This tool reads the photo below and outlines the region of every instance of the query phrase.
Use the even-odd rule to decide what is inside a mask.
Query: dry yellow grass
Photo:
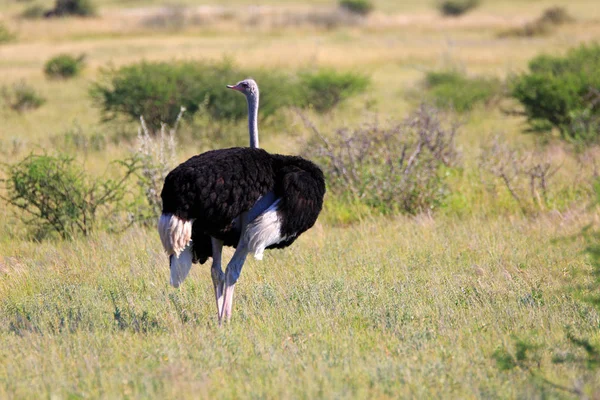
[[[598,377],[571,365],[552,365],[551,355],[569,346],[564,333],[567,325],[598,342],[598,314],[566,289],[575,282],[589,282],[589,264],[583,253],[583,239],[566,240],[591,222],[598,223],[598,211],[588,208],[597,150],[577,155],[561,143],[542,147],[533,135],[524,135],[525,119],[482,107],[465,117],[457,141],[463,162],[449,179],[453,191],[445,208],[436,213],[414,217],[381,217],[350,208],[346,222],[330,196],[320,222],[291,249],[270,253],[262,263],[249,261],[238,286],[233,325],[217,330],[207,266],[195,267],[180,291],[168,287],[167,266],[156,232],[136,227],[119,236],[102,232],[70,242],[30,240],[14,209],[0,206],[0,398],[213,398],[217,397],[306,398],[532,398],[542,396],[537,384],[521,371],[499,372],[491,356],[497,347],[511,345],[514,336],[529,338],[542,346],[541,368],[545,377],[568,386],[580,379],[591,398],[599,393]],[[248,7],[257,1],[233,0],[222,9],[204,1],[181,0],[199,14],[227,16],[213,23],[191,24],[177,31],[145,27],[142,20],[159,12],[160,2],[102,0],[99,18],[27,21],[14,17],[24,8],[21,2],[0,3],[0,20],[19,35],[17,42],[0,44],[0,87],[25,78],[49,100],[41,109],[19,114],[0,107],[0,159],[5,162],[15,162],[31,152],[62,150],[60,136],[76,122],[86,134],[104,133],[108,147],[96,152],[71,149],[93,174],[102,173],[110,161],[132,153],[136,140],[112,142],[119,128],[135,133],[136,125],[103,124],[87,92],[102,67],[124,65],[145,60],[217,60],[227,56],[244,67],[262,67],[293,71],[306,67],[323,66],[368,73],[373,81],[369,92],[325,116],[309,115],[326,133],[341,125],[355,125],[377,114],[381,121],[403,119],[413,105],[406,91],[418,91],[425,71],[451,66],[502,78],[525,67],[530,58],[542,52],[555,54],[600,37],[600,9],[594,0],[558,1],[485,1],[473,12],[457,19],[440,18],[432,2],[375,0],[376,12],[360,24],[328,30],[306,24],[292,27],[276,25],[284,18],[332,9],[331,1],[260,1],[261,8]],[[542,207],[538,215],[524,216],[501,184],[491,190],[478,167],[482,147],[498,134],[523,151],[538,149],[561,168],[553,183],[551,207]],[[536,18],[542,10],[558,3],[578,20],[548,36],[532,39],[499,39],[496,33]],[[310,134],[290,111],[286,116],[261,128],[261,142],[267,150],[297,153]],[[68,81],[48,81],[42,73],[46,59],[59,53],[87,54],[84,76]],[[214,144],[187,140],[177,153],[180,161]],[[256,25],[245,24],[249,13],[259,13],[263,21]],[[246,130],[244,123],[231,129]]]

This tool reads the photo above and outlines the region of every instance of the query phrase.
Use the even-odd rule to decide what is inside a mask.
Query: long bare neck
[[[250,148],[259,148],[258,128],[258,124],[257,120],[259,103],[259,96],[258,91],[255,96],[247,96],[248,110],[248,121],[250,141]]]

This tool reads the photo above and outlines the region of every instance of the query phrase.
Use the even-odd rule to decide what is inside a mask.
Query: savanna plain
[[[86,234],[40,236],[22,210],[0,199],[0,398],[587,398],[600,398],[599,371],[577,362],[556,362],[557,356],[569,351],[583,358],[584,351],[573,346],[571,335],[599,342],[599,314],[585,298],[585,287],[594,280],[584,233],[599,223],[594,191],[599,152],[595,145],[562,141],[557,133],[541,136],[530,132],[518,102],[502,93],[511,77],[527,70],[529,60],[540,54],[563,55],[569,49],[600,38],[600,8],[595,0],[486,0],[461,17],[442,17],[434,1],[375,0],[370,15],[326,24],[313,15],[337,9],[337,3],[322,0],[179,2],[96,0],[97,16],[26,19],[19,16],[31,2],[0,0],[0,22],[15,38],[0,44],[0,87],[26,82],[47,100],[39,108],[17,111],[0,101],[0,177],[6,179],[12,166],[31,154],[68,155],[89,175],[100,179],[115,172],[115,163],[140,151],[139,120],[120,118],[108,122],[89,90],[108,70],[141,62],[231,62],[241,70],[287,73],[320,68],[368,76],[368,88],[324,113],[292,104],[259,121],[262,148],[273,153],[308,154],[317,140],[333,139],[339,129],[402,122],[427,98],[426,73],[451,70],[500,82],[499,96],[461,112],[445,107],[435,113],[446,124],[457,126],[453,146],[456,162],[440,168],[445,182],[439,200],[408,214],[400,208],[376,206],[329,189],[317,224],[288,249],[266,251],[264,261],[247,260],[237,287],[231,323],[218,327],[209,264],[195,265],[180,289],[169,286],[169,267],[154,224],[137,223],[115,231],[102,224]],[[214,121],[199,114],[182,121],[175,132],[175,165],[204,150],[247,145],[245,120]],[[539,36],[501,35],[534,20],[554,5],[564,7],[573,20]],[[49,79],[44,73],[45,61],[59,53],[85,54],[85,69],[73,79]],[[547,167],[547,179],[541,187],[534,173],[510,177],[510,185],[495,165],[513,166],[515,158]],[[498,148],[513,148],[514,158]],[[1,187],[3,199],[10,195],[6,186]],[[243,96],[230,95],[244,105]],[[40,2],[49,9],[54,2]]]

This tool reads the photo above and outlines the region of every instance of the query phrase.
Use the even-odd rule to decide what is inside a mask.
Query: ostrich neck
[[[258,92],[256,96],[250,96],[247,98],[248,106],[248,121],[250,140],[250,148],[259,148],[258,128],[257,119],[258,110],[259,104]]]

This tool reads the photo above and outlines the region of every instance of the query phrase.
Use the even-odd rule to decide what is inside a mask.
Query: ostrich
[[[258,86],[254,80],[247,79],[226,87],[245,94],[247,100],[250,148],[237,147],[209,151],[193,157],[178,166],[167,175],[161,195],[163,208],[158,224],[159,235],[170,262],[170,284],[177,288],[184,280],[194,262],[202,264],[212,257],[211,275],[214,288],[219,323],[231,318],[234,289],[247,255],[253,253],[256,259],[261,260],[265,249],[288,247],[304,232],[313,226],[322,208],[325,191],[325,181],[321,169],[313,163],[301,157],[271,154],[259,148],[257,121],[259,98]],[[235,247],[235,251],[224,273],[221,266],[223,245]]]

